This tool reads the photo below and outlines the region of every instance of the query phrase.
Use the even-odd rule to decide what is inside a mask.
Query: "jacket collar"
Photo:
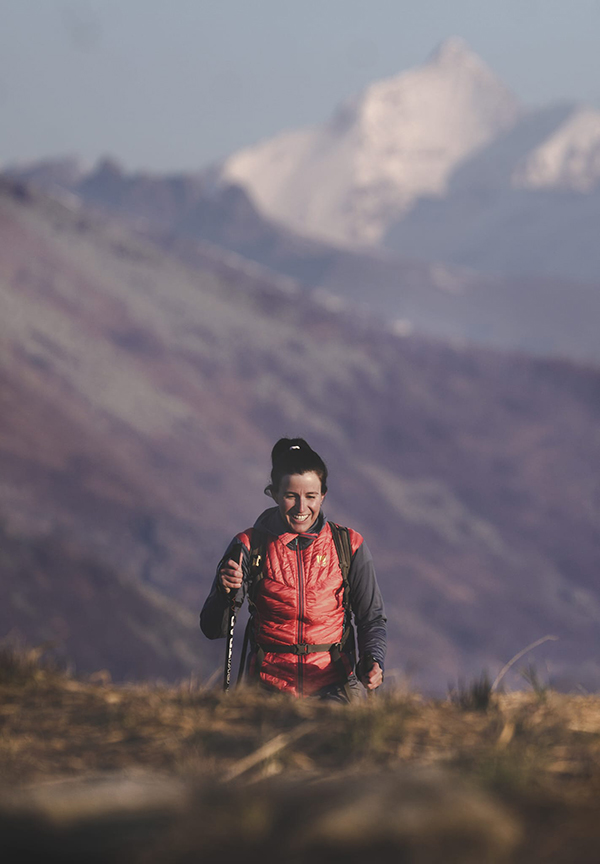
[[[300,534],[290,531],[283,519],[277,507],[273,507],[266,510],[259,516],[255,523],[255,527],[277,537],[279,541],[287,545],[298,539],[299,545],[304,548],[314,541],[319,535],[323,529],[326,523],[326,519],[322,509],[316,520],[307,531]]]

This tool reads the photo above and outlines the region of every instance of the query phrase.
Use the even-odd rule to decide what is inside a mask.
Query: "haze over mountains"
[[[329,460],[332,478],[328,514],[360,528],[373,550],[387,601],[391,638],[389,667],[412,672],[417,683],[443,689],[449,680],[497,666],[527,642],[554,631],[562,640],[551,654],[553,679],[595,687],[600,677],[595,651],[600,623],[598,508],[600,373],[567,363],[450,347],[414,336],[402,339],[372,319],[329,309],[309,294],[211,250],[193,266],[131,235],[119,222],[93,216],[18,185],[4,185],[0,198],[1,330],[4,410],[0,419],[0,508],[12,546],[54,537],[76,560],[96,562],[111,589],[108,609],[93,602],[98,577],[89,581],[84,566],[64,568],[60,583],[48,568],[24,569],[5,595],[4,614],[29,638],[66,640],[80,670],[114,664],[113,626],[139,659],[149,638],[162,675],[190,667],[191,629],[174,623],[197,613],[225,542],[270,502],[262,495],[271,444],[280,434],[303,433]],[[210,671],[223,650],[196,636],[198,667]],[[181,605],[145,614],[144,587]],[[41,592],[28,582],[36,572],[48,587]],[[93,628],[75,626],[72,616],[95,623]],[[114,674],[131,674],[137,662]]]
[[[526,109],[461,39],[445,41],[425,65],[374,84],[340,110],[327,125],[287,133],[231,155],[223,164],[220,177],[243,184],[262,211],[301,232],[350,245],[383,243],[393,250],[430,261],[443,261],[499,274],[538,274],[597,281],[600,275],[595,229],[600,199],[600,111],[573,103]]]
[[[388,225],[407,210],[411,203],[423,194],[442,194],[448,175],[460,160],[513,124],[519,112],[517,101],[460,39],[450,39],[439,48],[425,66],[376,83],[342,107],[328,124],[281,135],[231,156],[223,165],[221,177],[247,187],[260,209],[298,231],[336,242],[353,243],[377,243]]]
[[[34,640],[57,639],[84,672],[107,666],[118,677],[210,673],[223,649],[200,640],[194,620],[225,543],[270,502],[262,496],[272,442],[282,434],[304,434],[327,458],[333,475],[327,514],[364,532],[376,558],[388,606],[391,640],[389,667],[415,673],[417,683],[443,689],[449,680],[496,668],[525,644],[553,631],[561,640],[548,651],[554,680],[598,687],[600,670],[595,654],[600,621],[599,455],[600,371],[598,256],[591,217],[598,198],[600,124],[594,110],[565,105],[527,112],[464,43],[451,39],[423,66],[371,87],[325,126],[276,138],[195,175],[156,176],[125,172],[109,158],[91,170],[68,158],[13,168],[0,185],[0,370],[4,408],[0,418],[0,530],[10,558],[3,587],[3,626]],[[475,347],[475,343],[593,361],[596,366]]]
[[[77,196],[69,200],[119,215],[131,227],[169,249],[186,247],[190,261],[198,244],[205,255],[208,243],[238,254],[277,273],[398,322],[398,328],[514,349],[557,354],[598,362],[600,352],[597,330],[600,319],[600,253],[595,234],[600,202],[600,113],[590,108],[568,104],[525,110],[485,65],[460,39],[445,42],[425,65],[373,85],[337,113],[329,125],[284,134],[233,155],[222,164],[196,174],[164,176],[126,172],[110,159],[89,170],[68,158],[12,168],[10,173],[54,192]]]
[[[69,206],[89,206],[99,213],[115,215],[128,227],[164,249],[177,253],[191,263],[214,250],[221,259],[223,251],[233,252],[236,265],[248,269],[251,261],[261,266],[264,277],[275,281],[278,276],[317,290],[335,304],[346,302],[393,322],[400,333],[416,331],[454,339],[465,339],[496,346],[598,361],[600,357],[597,323],[600,319],[600,293],[593,285],[545,277],[495,276],[439,262],[428,262],[373,248],[346,249],[299,235],[259,214],[244,190],[237,186],[213,186],[200,176],[178,175],[164,177],[125,173],[114,161],[105,160],[92,171],[83,171],[71,160],[48,161],[12,173],[56,194],[66,194]]]
[[[528,113],[511,129],[457,168],[450,180],[445,197],[420,200],[405,219],[390,226],[384,241],[389,248],[427,260],[443,260],[451,264],[465,265],[481,271],[511,275],[533,273],[546,276],[599,282],[600,276],[600,255],[596,240],[600,209],[600,112],[584,106],[557,105]]]

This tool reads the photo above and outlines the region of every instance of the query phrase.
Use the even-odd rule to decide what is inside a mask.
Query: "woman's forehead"
[[[306,493],[311,492],[321,493],[321,480],[315,471],[309,471],[301,474],[290,474],[282,476],[280,487],[280,491],[297,492],[302,492]]]

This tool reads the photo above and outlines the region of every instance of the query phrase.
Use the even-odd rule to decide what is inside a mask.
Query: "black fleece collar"
[[[308,547],[319,535],[323,529],[327,521],[322,510],[320,511],[319,515],[308,531],[299,534],[290,531],[288,526],[284,521],[277,507],[267,509],[261,514],[256,521],[254,527],[276,536],[280,541],[289,546],[297,540],[299,546],[303,549]]]

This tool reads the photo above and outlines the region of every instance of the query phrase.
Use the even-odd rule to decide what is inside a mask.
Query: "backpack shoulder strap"
[[[352,614],[350,599],[350,587],[348,578],[352,559],[352,550],[350,536],[348,528],[329,521],[330,527],[340,566],[343,583],[343,604],[345,611],[345,630],[340,644],[332,646],[331,653],[332,660],[340,670],[340,679],[348,702],[352,702],[352,692],[348,680],[348,671],[342,657],[342,649],[347,641],[346,650],[354,654],[354,631],[351,624]]]
[[[250,608],[252,608],[258,583],[261,581],[264,575],[264,568],[266,552],[267,536],[265,532],[253,527],[252,531],[249,564],[248,587],[247,594]]]
[[[328,523],[330,527],[339,562],[342,575],[344,590],[344,607],[349,610],[350,600],[350,591],[348,577],[352,559],[352,553],[350,537],[348,528],[329,521]]]

